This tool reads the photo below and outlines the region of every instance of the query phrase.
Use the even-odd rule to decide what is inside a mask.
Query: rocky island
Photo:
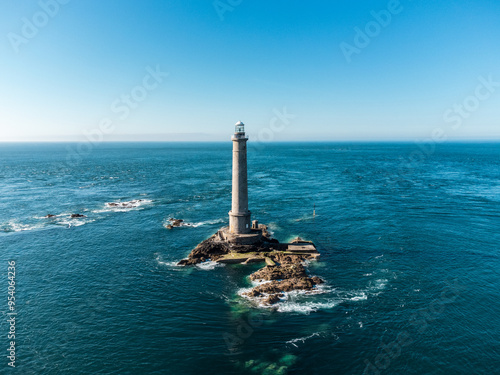
[[[285,292],[296,290],[310,291],[323,282],[319,277],[308,275],[304,265],[305,260],[313,260],[319,258],[319,253],[313,243],[309,241],[305,241],[298,237],[290,243],[281,243],[271,236],[266,225],[259,224],[257,220],[251,221],[251,214],[248,208],[247,160],[246,143],[248,139],[245,135],[243,122],[237,122],[235,133],[232,138],[233,144],[232,208],[229,214],[229,226],[220,229],[212,236],[202,242],[193,249],[187,258],[180,261],[177,265],[184,266],[190,266],[209,261],[231,264],[241,263],[246,264],[262,262],[266,266],[250,276],[250,280],[261,283],[243,295],[250,298],[256,298],[262,303],[270,305],[280,301]],[[183,221],[176,219],[178,227]],[[171,221],[170,229],[175,226]]]

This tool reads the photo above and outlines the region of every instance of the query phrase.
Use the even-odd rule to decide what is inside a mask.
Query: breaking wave
[[[1,224],[0,225],[0,231],[7,233],[16,232],[27,231],[42,228],[43,224],[42,223],[32,224],[26,224],[22,223],[17,220],[11,220],[5,223]]]
[[[58,226],[68,228],[81,226],[94,221],[95,219],[86,217],[76,218],[71,218],[71,213],[67,213],[63,214],[55,215],[51,217],[34,217],[31,219],[31,223],[25,222],[24,223],[17,219],[13,219],[7,222],[0,224],[0,232],[9,233],[45,229]]]
[[[197,227],[207,225],[211,225],[223,223],[226,221],[223,219],[215,219],[217,220],[212,220],[195,223],[192,224],[193,227]]]
[[[274,309],[278,312],[291,313],[308,314],[322,310],[327,310],[332,309],[343,303],[360,303],[378,295],[387,287],[388,280],[384,278],[378,278],[368,282],[365,288],[354,290],[343,290],[332,287],[326,284],[322,284],[309,291],[305,290],[297,290],[289,292],[283,292],[284,296],[275,305],[266,305],[261,302],[269,295],[264,294],[258,297],[250,297],[243,294],[249,291],[254,287],[271,281],[257,282],[251,282],[252,286],[238,290],[237,294],[242,298],[249,301],[253,304],[260,308],[269,309]]]
[[[200,263],[196,265],[197,268],[205,271],[212,270],[216,268],[225,266],[225,264],[212,261],[208,261],[206,262]]]
[[[184,221],[181,222],[176,226],[181,227],[192,227],[194,228],[209,225],[220,224],[226,222],[222,219],[217,219],[215,220],[211,220],[193,223]],[[175,220],[171,218],[164,221],[163,224],[164,227],[167,227],[167,225],[172,225]]]
[[[144,206],[150,205],[154,201],[147,199],[139,199],[135,200],[127,201],[106,202],[103,209],[97,210],[92,211],[96,213],[105,212],[127,212],[132,210],[136,210],[144,208]]]

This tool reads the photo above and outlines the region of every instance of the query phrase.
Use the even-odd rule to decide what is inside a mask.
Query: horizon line
[[[268,144],[285,143],[433,143],[437,144],[454,143],[470,143],[474,142],[487,143],[500,143],[500,137],[498,138],[455,138],[439,141],[435,141],[431,139],[403,138],[405,139],[350,139],[306,140],[284,140],[262,141],[258,140],[250,143]],[[81,140],[0,140],[0,144],[27,143],[69,143],[73,144],[86,143],[91,143],[94,145],[102,144],[125,143],[211,143],[216,144],[227,143],[231,141],[230,139],[226,140],[140,140],[110,140],[106,141],[92,142],[86,139]]]

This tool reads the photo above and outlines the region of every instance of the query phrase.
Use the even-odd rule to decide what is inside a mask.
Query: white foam
[[[330,300],[327,302],[288,302],[280,303],[276,305],[278,312],[293,312],[305,314],[310,314],[311,312],[315,312],[319,310],[324,310],[331,309],[339,305],[341,301],[337,300]]]
[[[53,224],[67,226],[67,228],[76,227],[78,227],[95,221],[95,219],[83,218],[65,218],[67,219],[58,220]]]
[[[248,288],[242,288],[238,290],[237,294],[241,297],[254,303],[260,308],[264,308],[267,309],[276,307],[279,312],[299,311],[302,308],[294,307],[290,308],[289,306],[297,306],[302,303],[295,301],[299,298],[309,295],[314,295],[323,294],[329,292],[330,288],[324,285],[324,284],[317,286],[311,290],[295,290],[288,292],[282,292],[283,296],[278,303],[272,305],[264,304],[263,301],[271,294],[263,293],[255,298],[244,294],[251,291],[254,287],[272,282],[270,281],[251,281],[252,286]],[[281,307],[285,305],[288,307]],[[305,309],[309,311],[309,308]],[[308,303],[307,301],[304,306]]]
[[[209,271],[207,270],[212,270],[218,267],[223,267],[224,265],[224,264],[212,261],[208,261],[206,262],[200,263],[196,265],[196,267],[202,270]]]
[[[177,224],[178,227],[198,227],[207,225],[211,225],[221,223],[225,222],[224,221],[223,219],[218,219],[214,220],[210,220],[196,223],[192,223],[183,221]],[[169,220],[171,219],[168,219],[164,221],[163,226],[166,227],[169,225],[172,225],[175,219]]]
[[[272,305],[266,305],[261,302],[269,295],[263,294],[257,297],[250,297],[244,294],[251,291],[253,287],[271,282],[269,281],[258,282],[252,281],[250,287],[242,288],[237,292],[240,297],[251,301],[260,308],[274,308],[279,312],[290,312],[306,314],[320,310],[332,309],[342,303],[360,303],[367,300],[371,297],[379,295],[386,287],[388,283],[388,278],[376,278],[369,281],[365,287],[357,290],[341,290],[333,287],[327,284],[321,284],[316,286],[311,290],[297,290],[289,292],[284,292],[280,301]],[[372,272],[364,275],[371,276]],[[324,297],[317,297],[317,295],[324,295]],[[362,328],[362,321],[360,325]]]
[[[127,212],[133,210],[142,209],[142,207],[150,204],[154,201],[147,199],[138,199],[136,200],[126,201],[120,202],[122,201],[112,202],[106,202],[103,209],[97,210],[91,211],[95,213],[110,212]]]
[[[226,222],[223,220],[225,219],[217,219],[215,220],[210,220],[197,223],[189,224],[188,225],[195,227],[203,226],[208,225],[212,225]]]
[[[43,227],[43,224],[39,223],[35,224],[26,224],[22,223],[15,219],[14,219],[0,225],[0,230],[7,233],[12,232],[16,232],[27,231],[37,229]]]
[[[368,295],[366,293],[362,292],[361,293],[353,297],[349,298],[350,301],[355,301],[353,302],[366,300],[368,299]]]
[[[178,265],[178,262],[164,262],[157,259],[158,264],[163,265],[165,265],[171,267],[183,267]]]
[[[182,266],[179,266],[177,261],[169,261],[167,262],[162,260],[162,258],[160,254],[157,254],[155,259],[160,266],[166,266],[175,270],[180,270],[186,268]]]
[[[373,285],[368,289],[372,290],[379,291],[383,290],[386,286],[388,282],[388,280],[386,279],[377,279],[376,281],[375,279],[374,285]]]
[[[308,336],[303,337],[290,340],[285,343],[290,344],[291,344],[295,346],[296,347],[298,347],[299,346],[295,344],[298,342],[306,343],[305,342],[305,341],[311,338],[320,336],[320,333],[316,332],[318,333],[314,333]]]

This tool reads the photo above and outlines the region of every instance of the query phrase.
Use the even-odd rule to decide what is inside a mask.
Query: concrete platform
[[[285,251],[295,252],[310,253],[316,253],[317,249],[315,248],[314,244],[308,243],[290,243]]]

